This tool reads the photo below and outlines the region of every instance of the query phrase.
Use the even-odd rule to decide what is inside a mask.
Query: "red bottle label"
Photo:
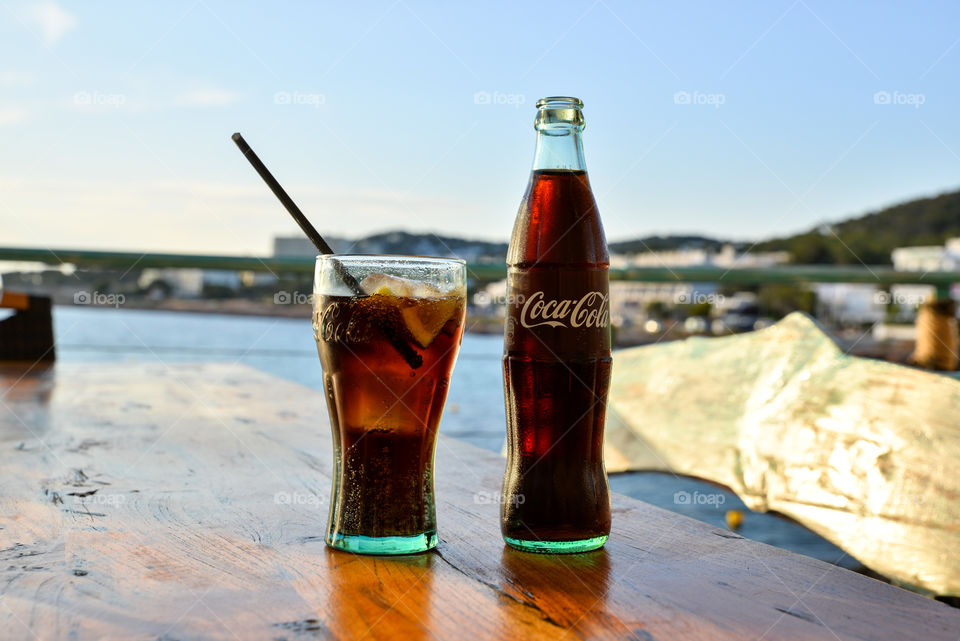
[[[525,270],[511,269],[508,278],[508,310],[506,322],[505,347],[508,352],[527,352],[552,354],[559,357],[603,357],[609,355],[610,343],[609,284],[606,269],[571,267],[534,268]]]
[[[586,293],[579,300],[571,299],[564,300],[548,299],[542,290],[534,293],[527,297],[520,311],[520,324],[527,329],[547,325],[553,327],[589,328],[593,327],[602,328],[609,326],[608,295],[598,290]]]

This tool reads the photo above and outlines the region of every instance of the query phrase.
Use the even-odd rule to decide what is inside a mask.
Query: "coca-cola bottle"
[[[580,552],[599,548],[606,542],[610,528],[609,490],[603,459],[603,434],[611,365],[608,284],[609,260],[604,233],[586,172],[580,136],[584,126],[581,100],[570,97],[547,97],[537,102],[537,145],[531,178],[517,215],[508,252],[508,310],[505,329],[504,362],[508,457],[501,504],[501,530],[508,545],[522,550],[553,553]]]

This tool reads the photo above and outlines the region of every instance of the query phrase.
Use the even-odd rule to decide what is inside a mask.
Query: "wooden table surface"
[[[0,379],[0,639],[145,639],[166,641],[208,639],[543,639],[608,638],[663,641],[678,639],[960,639],[960,613],[951,607],[819,561],[798,556],[622,496],[614,496],[613,533],[604,550],[582,555],[547,557],[505,549],[499,534],[497,498],[504,462],[498,455],[443,437],[437,451],[437,490],[440,545],[434,553],[400,558],[363,557],[328,550],[323,542],[331,468],[331,442],[322,394],[239,365],[62,364],[39,371],[7,370]]]

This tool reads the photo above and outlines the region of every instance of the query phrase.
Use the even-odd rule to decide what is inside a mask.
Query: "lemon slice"
[[[437,299],[420,300],[418,304],[402,308],[401,315],[408,330],[418,345],[425,349],[434,341],[445,325],[452,318],[458,307],[458,298],[445,298]]]

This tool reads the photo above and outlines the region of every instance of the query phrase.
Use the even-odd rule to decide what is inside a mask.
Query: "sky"
[[[352,237],[393,228],[506,241],[528,178],[535,140],[535,101],[545,95],[575,95],[585,101],[585,157],[609,241],[653,234],[697,233],[738,240],[753,240],[795,232],[902,201],[960,188],[960,2],[836,2],[820,0],[535,3],[531,2],[454,3],[405,0],[335,3],[195,0],[155,2],[31,2],[0,0],[0,246],[71,248],[229,254],[268,254],[274,236],[298,231],[229,139],[239,130],[323,234]]]

